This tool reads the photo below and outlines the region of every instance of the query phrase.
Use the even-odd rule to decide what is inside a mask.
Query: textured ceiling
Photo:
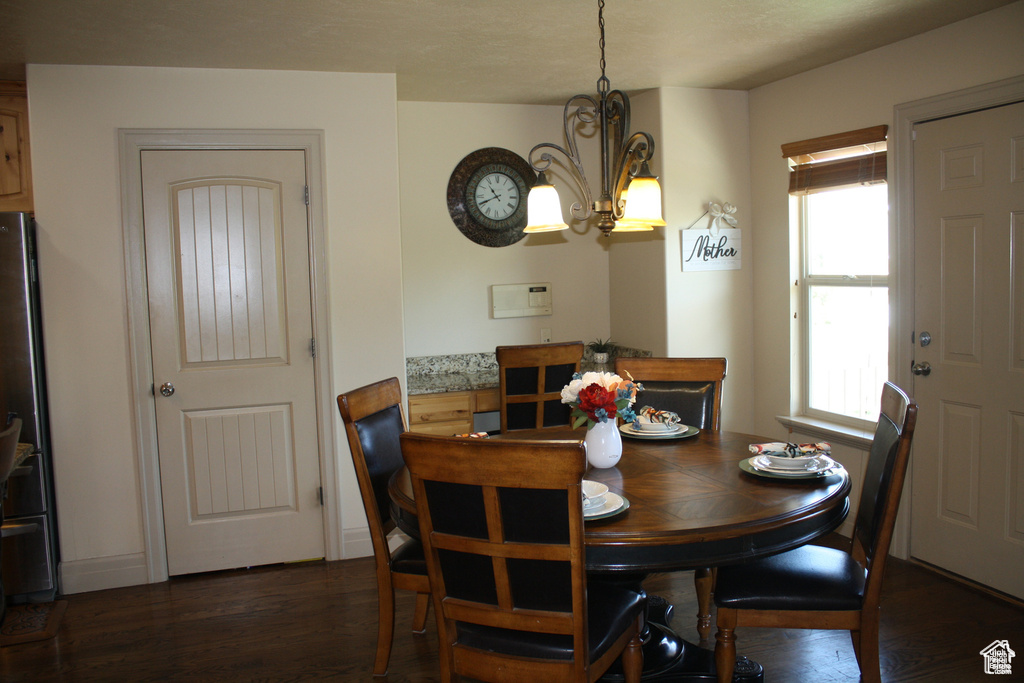
[[[571,94],[594,91],[599,71],[597,0],[0,0],[0,79],[23,79],[25,63],[241,68],[383,73],[396,73],[399,100],[510,103],[563,103]],[[635,91],[661,86],[749,89],[1010,4],[1012,0],[606,0],[607,73],[613,88]]]

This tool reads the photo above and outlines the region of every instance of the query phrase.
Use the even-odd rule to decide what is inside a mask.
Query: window
[[[885,178],[885,126],[783,146],[783,150],[793,166],[790,187],[800,232],[800,284],[802,356],[799,372],[803,409],[805,415],[851,424],[874,421],[878,416],[881,387],[888,375],[889,304],[888,299],[888,199]]]

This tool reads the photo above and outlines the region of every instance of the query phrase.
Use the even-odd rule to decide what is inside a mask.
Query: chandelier
[[[580,94],[571,97],[565,105],[563,116],[566,147],[551,143],[540,143],[531,150],[528,161],[539,176],[528,196],[526,234],[569,229],[562,216],[561,204],[556,190],[545,174],[555,159],[549,149],[559,153],[572,164],[565,166],[583,194],[584,203],[576,202],[571,207],[572,216],[578,221],[584,221],[596,214],[598,218],[597,226],[607,238],[611,232],[646,231],[666,224],[662,217],[660,185],[648,166],[655,147],[653,136],[645,132],[630,133],[630,105],[628,96],[620,90],[610,90],[610,83],[605,74],[605,47],[604,0],[599,0],[600,58],[601,75],[597,82],[598,98]],[[577,124],[594,124],[598,126],[601,152],[601,179],[600,194],[595,198],[587,180],[579,153],[576,137]]]

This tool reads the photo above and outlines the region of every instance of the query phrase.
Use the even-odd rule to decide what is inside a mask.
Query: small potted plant
[[[587,344],[587,348],[593,353],[594,362],[598,364],[606,364],[609,359],[609,354],[616,349],[616,344],[611,339],[603,340],[599,338]]]

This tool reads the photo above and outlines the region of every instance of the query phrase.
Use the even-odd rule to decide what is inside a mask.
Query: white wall
[[[749,244],[758,237],[757,226],[751,221],[747,92],[681,88],[663,88],[633,98],[634,130],[646,130],[656,137],[655,167],[662,185],[666,227],[634,236],[624,235],[611,252],[613,295],[613,334],[626,343],[635,339],[658,355],[682,357],[725,356],[729,364],[723,395],[723,429],[749,432],[752,424],[753,356],[751,345],[754,258]],[[741,270],[682,273],[681,231],[694,224],[706,210],[710,201],[734,203],[739,209],[735,215],[743,232],[744,253]],[[693,227],[706,228],[709,220],[705,216]]]
[[[791,303],[793,277],[788,266],[791,247],[788,208],[788,169],[780,151],[783,143],[886,123],[892,126],[894,105],[1007,78],[1024,72],[1024,2],[1017,3],[845,60],[750,91],[750,138],[753,211],[750,222],[757,227],[753,242],[754,276],[754,342],[755,430],[758,434],[784,436],[786,431],[775,421],[775,415],[788,414],[795,399],[790,386],[791,363],[790,326],[794,312]],[[890,152],[890,174],[893,168]]]
[[[39,252],[62,571],[91,575],[83,584],[94,588],[146,581],[142,518],[129,371],[129,344],[119,187],[118,128],[320,129],[325,131],[325,179],[334,394],[389,375],[404,376],[398,177],[397,122],[394,75],[28,65],[36,215],[40,236]],[[336,407],[325,406],[335,429],[339,476],[343,479],[342,525],[347,528],[366,526]]]
[[[669,317],[665,262],[666,235],[676,228],[669,210],[671,199],[679,189],[668,184],[663,168],[668,158],[675,153],[665,144],[663,128],[662,90],[653,90],[638,94],[631,99],[631,133],[643,131],[652,135],[655,141],[655,151],[650,163],[651,171],[658,176],[663,190],[663,210],[668,227],[658,227],[651,231],[618,233],[613,236],[614,248],[609,251],[611,295],[611,334],[616,341],[626,346],[648,350],[655,356],[668,356],[668,321]]]
[[[596,228],[572,222],[567,207],[576,198],[575,187],[562,173],[550,177],[558,189],[571,230],[528,236],[513,245],[497,248],[478,244],[465,237],[454,224],[447,210],[446,191],[452,171],[465,155],[484,147],[499,147],[511,150],[526,159],[531,148],[542,141],[563,144],[562,106],[547,106],[399,102],[398,109],[400,153],[401,208],[406,350],[409,357],[495,351],[497,345],[539,343],[542,327],[551,329],[552,341],[588,341],[609,336],[609,288],[607,242]],[[498,319],[490,318],[489,285],[551,281],[553,296],[552,316]],[[597,148],[584,139],[581,154],[588,165],[597,160]],[[594,174],[591,182],[596,188],[600,177]]]

